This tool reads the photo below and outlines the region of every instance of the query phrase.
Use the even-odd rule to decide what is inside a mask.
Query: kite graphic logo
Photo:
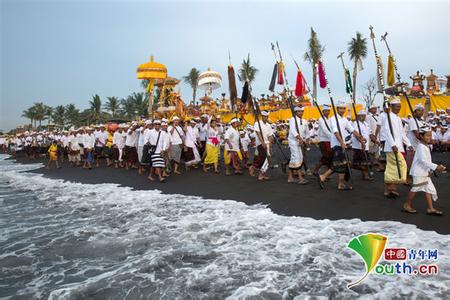
[[[357,253],[363,260],[365,264],[366,270],[365,274],[358,280],[347,285],[348,288],[351,288],[361,283],[377,265],[384,252],[387,240],[387,237],[383,235],[374,233],[367,233],[354,238],[348,243],[347,247]]]

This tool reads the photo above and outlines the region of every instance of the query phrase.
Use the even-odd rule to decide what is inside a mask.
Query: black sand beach
[[[432,178],[437,189],[439,198],[434,205],[444,211],[444,216],[438,217],[426,215],[426,206],[423,194],[416,195],[415,206],[419,213],[413,215],[401,212],[402,204],[409,190],[409,186],[400,186],[399,191],[402,195],[396,199],[389,199],[383,196],[383,173],[375,173],[375,181],[369,182],[360,180],[361,176],[359,171],[354,171],[354,191],[337,191],[336,186],[337,177],[326,183],[325,190],[320,190],[314,176],[307,176],[311,184],[304,186],[287,183],[286,176],[279,168],[272,170],[272,177],[270,181],[262,183],[247,175],[239,176],[226,176],[222,174],[205,173],[199,169],[195,169],[186,174],[170,176],[165,183],[149,182],[145,176],[138,175],[136,170],[117,169],[102,167],[87,170],[72,167],[65,162],[62,169],[50,169],[42,168],[32,171],[43,175],[49,178],[92,184],[103,183],[115,183],[141,190],[156,189],[168,194],[179,194],[199,196],[209,199],[234,200],[243,202],[249,205],[260,203],[265,204],[276,214],[291,216],[311,217],[317,219],[351,219],[356,218],[366,221],[396,221],[413,224],[422,229],[435,231],[442,234],[450,234],[450,187],[449,174],[441,174],[437,177]],[[445,153],[437,153],[433,155],[433,162],[449,165],[449,155]],[[308,154],[311,162],[316,162],[318,153],[313,146]],[[16,160],[21,163],[37,163],[22,157]]]

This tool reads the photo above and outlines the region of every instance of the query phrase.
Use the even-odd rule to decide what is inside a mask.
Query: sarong
[[[214,164],[218,163],[219,157],[219,146],[215,146],[211,144],[207,143],[206,146],[206,158],[205,156],[204,164]]]
[[[51,161],[56,161],[58,157],[57,155],[57,151],[50,151],[49,153],[49,157]]]
[[[169,154],[170,159],[178,164],[180,163],[181,156],[182,152],[182,145],[180,144],[178,145],[171,145],[170,150],[170,156]]]
[[[240,163],[242,159],[242,155],[240,151],[230,151],[224,150],[224,161],[226,165],[234,164],[233,165],[233,166],[235,169],[239,169],[240,167]]]
[[[188,166],[196,164],[200,162],[201,160],[197,147],[190,148],[192,147],[187,147],[187,151],[184,151],[183,153],[184,159],[186,166]]]
[[[329,141],[322,141],[320,142],[319,143],[319,148],[322,156],[321,157],[320,161],[321,163],[329,168],[331,167],[333,153],[331,149],[331,145]]]
[[[411,192],[423,192],[431,194],[432,196],[433,201],[436,201],[438,198],[436,189],[429,176],[413,176],[413,182],[411,190]]]
[[[363,150],[359,149],[353,149],[353,163],[352,161],[353,167],[357,169],[362,167],[363,166],[367,166],[366,158],[365,153]]]
[[[262,145],[259,145],[257,148],[257,155],[255,152],[255,156],[253,160],[253,167],[259,170],[263,165],[267,157],[267,152]]]
[[[140,161],[139,159],[141,165],[150,165],[150,155],[149,153],[150,145],[144,145],[142,148],[141,152],[141,156]],[[138,154],[139,156],[139,151]]]
[[[337,173],[343,174],[348,172],[348,164],[345,153],[342,148],[343,147],[338,146],[334,146],[332,149],[333,156],[332,157],[332,170]]]
[[[303,163],[303,155],[301,145],[300,146],[298,142],[289,142],[290,154],[289,169],[294,170],[299,170],[301,167]]]
[[[385,171],[384,175],[384,179],[385,183],[390,184],[395,184],[402,183],[406,182],[407,174],[407,165],[405,160],[402,154],[401,153],[397,153],[398,160],[399,164],[400,172],[401,177],[399,179],[399,176],[395,158],[395,153],[393,152],[387,152],[386,155],[386,160],[387,162]]]
[[[137,148],[138,160],[141,164],[142,161],[143,151],[144,146],[138,146]]]
[[[126,162],[134,164],[138,162],[138,156],[136,147],[125,146],[125,158]]]
[[[103,146],[103,151],[102,153],[105,158],[111,158],[112,156],[112,148],[110,147],[105,146],[104,148]]]
[[[104,148],[100,146],[96,146],[94,147],[95,151],[95,158],[100,158],[102,155],[103,149]]]
[[[151,157],[151,161],[152,167],[157,168],[164,168],[165,166],[165,161],[163,157],[162,157],[160,153],[154,153]]]
[[[93,163],[94,161],[94,154],[92,149],[86,149],[85,152],[86,157],[86,161],[89,163]]]
[[[120,160],[119,159],[119,149],[115,147],[113,147],[112,150],[112,159],[116,161]]]

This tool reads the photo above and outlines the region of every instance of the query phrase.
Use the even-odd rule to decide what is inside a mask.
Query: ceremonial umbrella
[[[151,113],[153,116],[153,100],[152,102],[155,80],[159,79],[163,80],[167,78],[167,69],[165,65],[155,62],[153,56],[151,56],[150,61],[145,63],[138,66],[137,71],[137,79],[145,79],[149,81],[147,88],[147,92],[149,97],[149,105],[151,109]]]
[[[206,91],[208,96],[213,92],[211,91],[220,88],[222,83],[222,78],[219,72],[211,71],[208,67],[208,71],[204,72],[199,75],[198,83],[198,87]]]

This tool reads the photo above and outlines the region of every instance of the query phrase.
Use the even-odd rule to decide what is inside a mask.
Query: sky
[[[294,84],[296,71],[291,55],[299,62],[311,86],[311,67],[302,58],[306,49],[311,27],[316,31],[321,42],[325,47],[323,58],[334,99],[346,99],[343,71],[336,55],[347,50],[348,43],[358,30],[369,39],[369,25],[374,26],[378,51],[386,62],[386,47],[380,43],[379,36],[387,31],[391,48],[396,58],[400,74],[406,80],[418,70],[428,74],[431,67],[438,76],[450,74],[450,44],[447,39],[450,32],[449,1],[393,1],[385,2],[363,1],[313,1],[75,1],[40,1],[0,0],[1,23],[0,82],[0,130],[7,130],[29,122],[20,115],[36,101],[52,106],[74,104],[81,109],[87,108],[90,99],[97,93],[104,102],[108,96],[125,97],[133,92],[143,91],[136,77],[136,67],[154,55],[155,60],[166,65],[170,76],[181,78],[193,67],[205,72],[208,67],[221,73],[223,78],[222,88],[215,91],[213,96],[218,98],[223,91],[228,94],[227,69],[229,50],[235,70],[249,53],[253,65],[259,69],[253,87],[254,94],[267,93],[274,61],[270,43],[278,41],[284,56],[289,83]],[[361,85],[376,75],[375,60],[372,46],[369,42],[363,71],[358,75],[357,96],[361,97]],[[181,93],[186,103],[192,99],[192,89],[182,82]],[[318,92],[319,103],[329,102],[325,89]],[[346,53],[345,61],[349,66],[350,62]]]

